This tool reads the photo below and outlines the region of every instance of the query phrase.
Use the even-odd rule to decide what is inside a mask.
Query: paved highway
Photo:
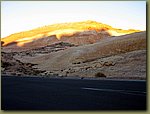
[[[68,79],[50,78],[32,77],[28,77],[2,76],[1,79],[2,84],[1,85],[2,90],[1,91],[1,109],[4,110],[146,110],[146,81],[138,81],[104,80],[98,80],[76,79]]]

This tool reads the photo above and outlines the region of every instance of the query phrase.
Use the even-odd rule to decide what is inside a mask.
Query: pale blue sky
[[[1,37],[4,37],[14,33],[19,32],[26,30],[34,29],[34,28],[46,25],[55,24],[53,23],[72,22],[79,21],[92,20],[104,23],[117,28],[126,29],[133,29],[146,30],[146,1],[2,1],[1,4]]]

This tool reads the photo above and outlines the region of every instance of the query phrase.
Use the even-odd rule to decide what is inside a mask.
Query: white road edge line
[[[126,90],[116,90],[110,89],[106,89],[92,88],[83,88],[85,87],[81,88],[81,89],[92,90],[97,91],[101,91],[114,92],[118,92],[127,94],[138,95],[145,95],[146,93],[147,92],[136,91],[132,91],[128,90],[130,91]]]

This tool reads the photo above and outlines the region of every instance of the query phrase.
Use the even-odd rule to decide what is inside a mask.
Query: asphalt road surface
[[[107,110],[105,111],[112,110],[146,110],[146,81],[135,81],[107,80],[98,80],[76,79],[63,79],[51,78],[29,77],[18,77],[2,76],[1,79],[2,84],[1,85],[2,90],[1,91],[1,109],[4,110]]]

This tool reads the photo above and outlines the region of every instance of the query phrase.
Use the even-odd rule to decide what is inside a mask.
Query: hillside
[[[8,51],[22,51],[32,49],[49,45],[55,43],[63,42],[67,42],[73,44],[80,45],[91,44],[99,41],[104,38],[111,36],[118,36],[126,34],[134,33],[135,32],[139,32],[139,30],[123,30],[111,27],[111,26],[93,21],[88,20],[88,21],[79,22],[67,23],[63,23],[55,24],[37,28],[32,30],[22,32],[13,34],[7,37],[1,39],[1,40],[3,43],[4,49]]]
[[[45,70],[46,72],[42,75],[52,75],[56,74],[59,76],[71,76],[90,77],[94,77],[96,73],[100,73],[105,74],[108,78],[111,77],[121,77],[128,78],[126,77],[135,78],[139,77],[144,78],[146,78],[146,32],[137,32],[139,33],[134,33],[127,35],[112,37],[93,44],[75,47],[68,48],[60,51],[42,54],[40,54],[29,56],[21,56],[17,55],[13,57],[24,63],[27,63],[36,64],[36,65],[32,67],[38,69],[42,71]]]
[[[93,21],[84,21],[82,22],[66,23],[62,23],[51,25],[46,26],[31,30],[13,34],[5,38],[1,39],[2,48],[2,55],[1,59],[2,63],[2,74],[11,75],[16,75],[20,76],[25,75],[34,76],[43,76],[54,77],[52,76],[67,77],[73,76],[78,77],[90,77],[113,78],[121,78],[146,79],[146,31],[133,30],[123,30],[111,27],[111,26]]]

